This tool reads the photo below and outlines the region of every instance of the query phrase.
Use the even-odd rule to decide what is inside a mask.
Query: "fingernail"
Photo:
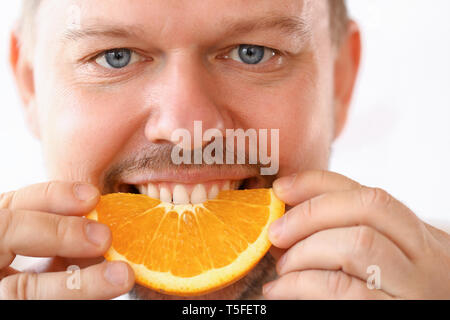
[[[110,236],[110,232],[109,228],[105,225],[99,223],[93,222],[89,222],[85,227],[86,236],[90,242],[96,245],[101,245],[105,243],[109,238]]]
[[[97,189],[93,186],[89,184],[88,184],[79,183],[74,186],[74,194],[76,198],[82,201],[88,201],[93,199],[98,196],[99,193]]]
[[[124,263],[120,262],[109,262],[107,265],[104,275],[107,281],[114,285],[122,286],[127,282],[128,278],[128,269],[126,265]]]
[[[285,217],[282,217],[272,223],[269,229],[269,236],[274,239],[278,239],[282,235],[284,227],[285,221],[286,220]]]
[[[273,287],[275,282],[276,281],[271,281],[273,282],[270,282],[263,286],[263,294],[266,295],[268,294]]]
[[[297,174],[295,174],[290,176],[284,177],[279,179],[274,182],[273,187],[275,190],[275,192],[284,192],[289,190],[293,185],[297,177]]]

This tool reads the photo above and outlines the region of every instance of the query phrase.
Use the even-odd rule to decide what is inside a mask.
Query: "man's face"
[[[177,168],[170,160],[171,134],[175,129],[186,128],[192,132],[194,121],[202,121],[203,129],[279,129],[280,139],[279,177],[305,169],[327,169],[330,146],[335,134],[334,51],[330,36],[327,1],[288,0],[284,1],[264,0],[253,1],[243,0],[164,0],[142,1],[114,0],[45,0],[38,13],[33,56],[35,118],[50,178],[54,180],[79,180],[95,183],[104,193],[135,188],[150,182],[170,188],[176,183],[186,184],[187,189],[198,183],[204,183],[208,188],[215,184],[222,185],[229,181],[248,179],[247,187],[268,187],[275,176],[258,179],[259,172],[250,166],[206,166]],[[224,298],[242,297],[249,287],[261,285],[273,276],[273,260],[267,255],[259,265],[243,280],[210,296]],[[267,48],[252,47],[254,56],[242,55],[244,47],[239,45],[253,45]],[[142,296],[154,298],[162,296],[142,289],[138,290]],[[129,48],[110,54],[109,60],[103,53],[109,49]],[[256,63],[250,64],[255,55],[264,56]]]

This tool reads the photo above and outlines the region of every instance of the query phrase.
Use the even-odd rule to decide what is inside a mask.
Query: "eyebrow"
[[[248,33],[255,31],[261,31],[273,29],[277,29],[291,36],[298,36],[303,37],[307,35],[309,29],[304,19],[296,16],[265,16],[258,18],[253,18],[249,20],[237,21],[225,21],[225,29],[227,30],[225,34],[229,36]]]
[[[249,33],[256,31],[263,31],[272,29],[276,29],[290,36],[304,37],[309,33],[307,25],[302,18],[295,16],[263,16],[265,17],[254,18],[247,20],[240,20],[236,21],[230,20],[223,20],[224,37],[229,37]],[[76,41],[85,38],[96,37],[119,38],[139,38],[146,34],[145,29],[139,25],[133,25],[121,26],[105,24],[100,24],[96,25],[88,26],[82,29],[74,28],[69,28],[64,31],[62,41]]]
[[[144,29],[137,25],[124,26],[110,25],[103,24],[101,25],[95,25],[82,28],[84,29],[70,28],[65,30],[62,36],[62,40],[65,41],[69,40],[72,41],[76,41],[84,38],[97,37],[120,38],[138,38],[144,34]]]

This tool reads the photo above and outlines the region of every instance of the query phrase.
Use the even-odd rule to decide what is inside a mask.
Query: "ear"
[[[22,102],[27,125],[34,136],[39,139],[40,135],[39,123],[35,98],[35,90],[34,83],[33,66],[30,57],[30,52],[26,52],[28,47],[23,47],[19,34],[16,29],[11,32],[10,39],[10,53],[9,60],[15,80]]]
[[[334,68],[334,94],[335,116],[335,133],[334,138],[337,138],[341,133],[346,123],[352,95],[354,88],[359,68],[361,55],[361,34],[358,26],[354,21],[350,21],[348,27],[347,33],[337,50]]]

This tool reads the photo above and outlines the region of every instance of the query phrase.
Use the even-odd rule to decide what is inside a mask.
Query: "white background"
[[[411,207],[423,219],[437,219],[450,221],[450,202],[448,182],[450,178],[450,89],[450,0],[349,0],[351,15],[359,22],[363,30],[364,50],[362,69],[348,126],[335,146],[331,169],[344,174],[364,184],[384,188]],[[0,114],[0,192],[11,190],[33,183],[46,180],[39,143],[32,138],[25,127],[19,102],[7,61],[9,30],[18,12],[19,1],[3,1],[0,13],[0,83],[2,104]]]

